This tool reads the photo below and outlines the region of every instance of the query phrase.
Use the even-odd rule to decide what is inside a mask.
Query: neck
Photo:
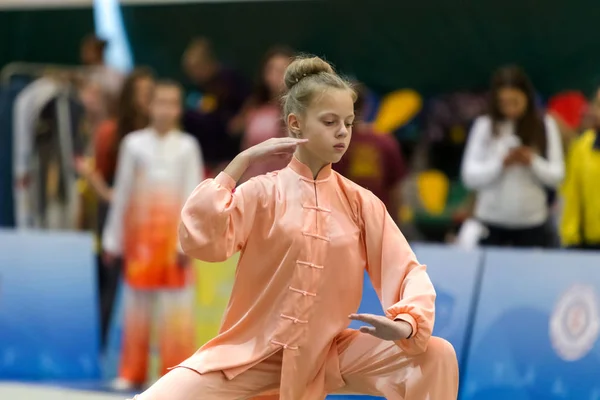
[[[169,132],[173,130],[174,128],[172,125],[168,124],[155,124],[154,123],[153,128],[160,136],[164,136],[165,135]]]
[[[299,147],[296,151],[294,155],[300,162],[306,165],[310,169],[314,179],[316,179],[318,175],[322,168],[329,164],[325,163],[321,160],[317,159],[309,153],[306,149]]]

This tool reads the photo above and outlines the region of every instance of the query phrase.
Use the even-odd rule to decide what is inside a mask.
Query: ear
[[[299,118],[296,114],[292,113],[290,113],[287,118],[287,122],[288,128],[294,137],[299,137],[301,133],[301,122]]]

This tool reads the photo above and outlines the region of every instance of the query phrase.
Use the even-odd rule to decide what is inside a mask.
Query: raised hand
[[[104,251],[103,250],[102,255],[103,266],[107,268],[112,268],[115,266],[119,256],[110,252]]]
[[[249,162],[255,162],[274,156],[287,156],[294,153],[298,146],[309,141],[306,139],[301,139],[289,137],[284,138],[274,138],[267,140],[248,149],[242,153],[247,156]]]
[[[518,154],[517,149],[512,149],[505,157],[503,161],[504,168],[505,167],[506,167],[514,165],[518,163]]]
[[[532,164],[534,152],[530,147],[526,146],[522,146],[517,149],[517,158],[519,162],[523,165],[527,166]]]
[[[225,168],[224,172],[237,182],[242,176],[251,163],[259,162],[270,157],[288,157],[293,154],[298,146],[307,142],[307,139],[301,139],[288,137],[286,138],[273,138],[254,146],[242,152]]]
[[[400,320],[392,320],[384,316],[369,314],[352,314],[348,317],[352,320],[362,321],[371,325],[372,326],[363,326],[359,328],[359,332],[367,333],[384,340],[394,341],[409,338],[412,334],[412,327],[408,322]]]
[[[182,268],[186,268],[191,265],[191,261],[190,257],[184,254],[180,253],[178,253],[177,256],[177,265]]]

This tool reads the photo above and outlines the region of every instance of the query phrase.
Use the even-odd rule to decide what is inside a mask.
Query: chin
[[[329,162],[334,164],[339,162],[342,158],[345,153],[341,153],[343,154],[337,154],[330,158]]]

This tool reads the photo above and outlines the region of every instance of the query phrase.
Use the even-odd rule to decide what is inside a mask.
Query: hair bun
[[[331,65],[319,57],[297,57],[287,68],[285,74],[284,81],[287,88],[289,91],[295,85],[303,79],[312,75],[316,75],[322,73],[335,73]]]

